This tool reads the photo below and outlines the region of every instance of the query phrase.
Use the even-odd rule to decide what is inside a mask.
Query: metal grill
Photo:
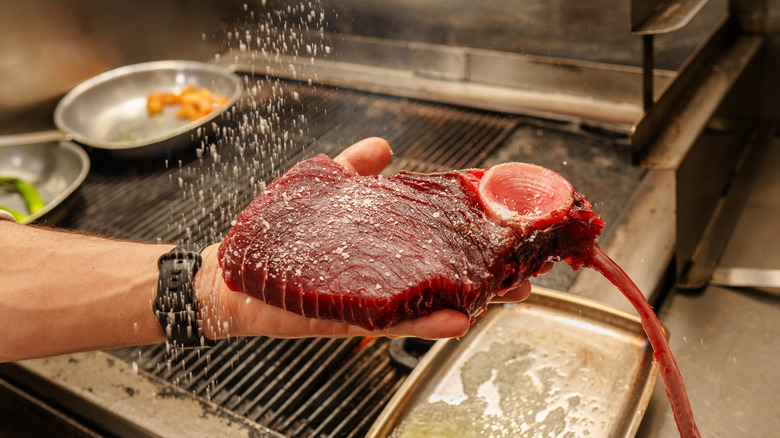
[[[304,339],[296,340],[259,337],[223,341],[208,352],[192,351],[179,355],[168,353],[163,345],[135,350],[125,350],[115,353],[121,358],[134,362],[142,369],[218,406],[235,412],[284,435],[315,437],[336,436],[341,437],[362,436],[407,375],[407,371],[394,365],[388,353],[389,340],[381,339]]]
[[[457,168],[475,167],[511,133],[517,122],[508,116],[353,91],[303,86],[298,84],[250,78],[247,89],[260,91],[244,99],[241,107],[226,122],[217,144],[219,159],[209,153],[141,162],[120,161],[94,153],[92,170],[79,195],[80,205],[68,219],[67,227],[146,241],[185,242],[213,242],[227,232],[231,220],[258,193],[258,180],[267,183],[295,162],[322,152],[333,156],[347,145],[369,136],[383,136],[394,146],[395,160],[388,173],[404,170],[426,172]],[[394,364],[389,353],[391,342],[385,339],[314,339],[284,340],[259,337],[224,340],[208,351],[170,352],[162,345],[117,351],[113,354],[207,402],[235,412],[284,435],[300,437],[363,436],[407,375],[408,368]],[[292,140],[273,154],[266,145],[254,149],[248,157],[244,146],[226,138],[253,139],[256,132],[238,132],[269,121],[274,131],[264,133],[266,140],[292,133]],[[266,98],[270,89],[297,96],[293,99],[275,100]],[[253,165],[231,165],[245,162]]]

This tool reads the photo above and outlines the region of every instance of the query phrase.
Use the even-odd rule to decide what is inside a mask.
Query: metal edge
[[[451,81],[428,77],[419,77],[410,72],[363,65],[326,61],[319,62],[317,66],[303,65],[293,75],[272,66],[254,66],[238,61],[237,65],[238,71],[249,71],[281,78],[297,80],[308,77],[316,78],[318,83],[369,92],[455,105],[461,105],[479,109],[563,120],[593,120],[615,125],[615,131],[628,132],[632,123],[641,115],[641,105],[621,102],[609,102],[584,96],[573,96],[560,93],[544,92],[463,81]]]
[[[400,419],[427,377],[436,371],[436,364],[450,357],[456,349],[449,349],[451,343],[459,342],[460,339],[439,339],[407,378],[382,411],[366,434],[366,438],[382,438],[391,436]],[[546,300],[561,302],[587,310],[583,315],[590,313],[600,313],[610,316],[613,321],[620,321],[626,324],[623,329],[630,325],[634,333],[646,336],[639,317],[609,305],[547,288],[535,287],[525,303],[535,303]],[[644,415],[644,411],[650,400],[658,378],[657,366],[652,359],[648,365],[648,377],[642,388],[642,392],[637,401],[642,410],[636,410],[629,422],[625,436],[627,438],[634,436]],[[486,330],[501,312],[492,311],[493,308],[498,308],[503,305],[493,305],[479,321],[479,326],[472,328],[472,332]],[[647,345],[650,355],[653,351],[648,339]],[[669,337],[669,331],[663,326],[665,334]]]
[[[630,7],[630,16],[631,32],[638,35],[645,35],[669,33],[683,28],[688,25],[710,0],[666,0],[649,2],[645,0],[631,0]]]
[[[569,120],[573,118],[615,124],[618,131],[628,132],[643,113],[640,92],[634,93],[631,85],[634,81],[638,91],[642,80],[641,68],[594,62],[566,60],[469,48],[454,50],[450,47],[431,44],[407,44],[375,38],[355,38],[339,42],[351,54],[353,44],[370,49],[368,53],[403,53],[404,64],[391,66],[381,59],[377,60],[353,59],[350,55],[310,58],[277,55],[265,57],[238,51],[229,51],[219,56],[220,64],[238,71],[304,81],[308,79],[322,84],[492,110]],[[555,72],[562,72],[569,80],[559,89],[542,84],[543,91],[525,75],[522,83],[509,83],[506,78],[481,78],[477,80],[474,73],[482,65],[501,61],[522,71],[539,72],[530,76],[548,82]],[[590,74],[599,81],[623,85],[618,96],[592,95],[593,87],[583,87],[578,94],[572,92],[572,77],[588,78]],[[443,59],[441,69],[453,68],[449,71],[419,65],[420,51],[439,54],[423,58]],[[674,77],[673,72],[655,69],[654,80],[660,89]]]
[[[663,170],[677,169],[696,138],[705,127],[711,115],[753,58],[758,54],[764,38],[756,35],[738,35],[733,21],[727,15],[706,41],[689,59],[681,69],[678,78],[670,83],[662,92],[654,104],[633,126],[631,134],[631,145],[635,163],[647,168]],[[681,131],[680,125],[687,128]]]
[[[717,267],[712,273],[709,284],[718,286],[729,287],[763,288],[780,289],[780,269],[754,268],[732,267]]]
[[[0,147],[51,142],[54,142],[64,140],[71,140],[68,136],[60,131],[56,130],[51,130],[49,131],[43,131],[20,134],[17,134],[0,136]]]
[[[87,352],[49,358],[20,361],[0,369],[3,374],[40,393],[47,394],[75,413],[98,424],[104,429],[119,436],[137,437],[158,436],[202,436],[283,438],[283,436],[252,421],[204,400],[192,397],[187,392],[143,372],[134,370],[132,365],[116,358],[105,352]]]
[[[668,270],[672,263],[675,251],[676,237],[676,201],[675,192],[676,182],[674,172],[657,170],[647,170],[634,192],[626,203],[623,214],[610,226],[610,234],[604,243],[600,242],[601,247],[612,259],[616,261],[638,286],[649,302],[653,303],[659,296]],[[630,304],[614,286],[595,270],[583,268],[567,292],[619,308],[630,312],[634,309]]]
[[[116,151],[141,148],[165,142],[202,126],[218,117],[236,104],[243,94],[244,88],[241,79],[229,68],[216,64],[185,60],[164,60],[147,62],[119,67],[94,76],[82,82],[73,88],[57,103],[53,115],[55,126],[67,135],[73,140],[94,148]],[[146,139],[127,142],[101,142],[72,131],[63,120],[63,112],[79,95],[97,85],[116,78],[139,72],[166,69],[177,69],[183,67],[218,73],[235,84],[235,90],[226,103],[220,107],[218,111],[213,111],[203,117],[179,127],[167,134]]]
[[[735,175],[728,185],[728,190],[717,202],[710,220],[707,224],[698,245],[691,256],[690,263],[686,264],[687,269],[679,274],[676,286],[681,289],[699,289],[705,287],[710,281],[737,222],[744,207],[762,157],[768,146],[771,133],[765,129],[758,136],[747,143],[735,167]]]

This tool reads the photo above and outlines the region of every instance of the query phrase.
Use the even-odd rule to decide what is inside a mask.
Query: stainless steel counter
[[[780,358],[780,343],[776,340],[780,330],[780,288],[731,288],[711,285],[696,293],[677,291],[665,301],[658,316],[671,332],[671,345],[686,383],[696,419],[703,437],[774,437],[780,429],[780,380],[776,366]],[[780,188],[780,137],[775,136],[767,148],[746,204],[720,263],[720,267],[734,267],[776,269],[780,268]],[[664,437],[677,435],[676,427],[661,384],[656,389],[637,437]]]

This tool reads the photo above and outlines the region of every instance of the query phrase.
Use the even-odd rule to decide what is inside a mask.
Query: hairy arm
[[[0,245],[2,249],[2,263],[0,267],[0,318],[3,322],[0,337],[0,361],[55,355],[68,352],[113,348],[123,346],[156,343],[164,340],[163,332],[151,310],[151,302],[156,297],[157,275],[157,257],[171,249],[173,245],[146,245],[16,224],[8,221],[0,221]]]

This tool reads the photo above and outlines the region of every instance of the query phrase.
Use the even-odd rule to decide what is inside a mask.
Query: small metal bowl
[[[63,134],[59,132],[42,133],[0,137],[0,176],[17,178],[33,184],[46,204],[43,209],[25,218],[21,223],[26,224],[38,221],[53,223],[59,222],[69,210],[69,205],[65,201],[71,197],[87,176],[90,166],[90,161],[86,152],[79,146],[72,142],[62,140]],[[26,206],[21,195],[13,191],[0,189],[0,205],[19,211],[26,211]]]
[[[213,120],[236,103],[242,94],[243,88],[240,78],[225,68],[215,65],[191,61],[156,61],[120,67],[91,78],[72,89],[58,104],[54,113],[54,124],[76,142],[94,148],[108,150],[114,154],[130,158],[169,154],[193,145],[193,137],[187,134]],[[166,107],[161,114],[150,115],[147,106],[147,99],[150,92],[169,92],[178,93],[190,86],[207,89],[213,94],[226,96],[227,103],[194,121],[176,116],[178,105]]]

